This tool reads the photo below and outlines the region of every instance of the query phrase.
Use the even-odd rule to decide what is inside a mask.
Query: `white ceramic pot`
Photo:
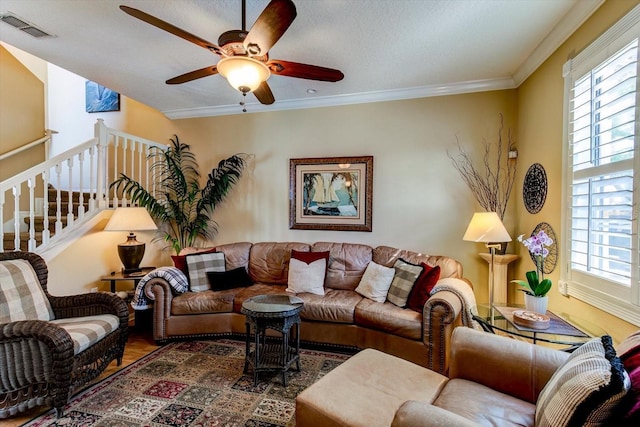
[[[528,294],[524,295],[525,302],[525,306],[526,310],[542,314],[546,314],[548,303],[548,296],[540,297],[533,296]]]

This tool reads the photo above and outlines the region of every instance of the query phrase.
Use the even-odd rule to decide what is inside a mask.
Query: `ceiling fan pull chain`
[[[246,92],[244,92],[243,91],[241,100],[239,103],[240,106],[242,106],[242,110],[243,112],[247,112],[245,101],[246,99]]]

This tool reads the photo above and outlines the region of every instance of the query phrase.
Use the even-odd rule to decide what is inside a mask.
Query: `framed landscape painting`
[[[120,111],[120,94],[93,81],[86,81],[85,86],[85,96],[86,112],[91,113],[116,111]]]
[[[291,229],[305,229],[351,231],[372,231],[372,196],[373,174],[373,156],[363,156],[359,157],[339,157],[290,159],[290,217],[289,225]]]

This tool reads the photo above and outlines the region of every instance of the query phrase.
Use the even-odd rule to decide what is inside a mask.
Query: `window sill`
[[[579,283],[575,282],[567,282],[567,294],[591,305],[612,315],[639,327],[640,325],[640,307],[623,300],[611,296]]]

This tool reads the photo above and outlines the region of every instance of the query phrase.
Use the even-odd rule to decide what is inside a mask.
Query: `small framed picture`
[[[290,229],[336,230],[343,231],[372,231],[372,210],[373,156],[364,156],[360,157],[341,157],[290,159]]]
[[[87,81],[85,85],[86,108],[86,112],[91,113],[103,112],[120,111],[120,94],[95,82]]]

